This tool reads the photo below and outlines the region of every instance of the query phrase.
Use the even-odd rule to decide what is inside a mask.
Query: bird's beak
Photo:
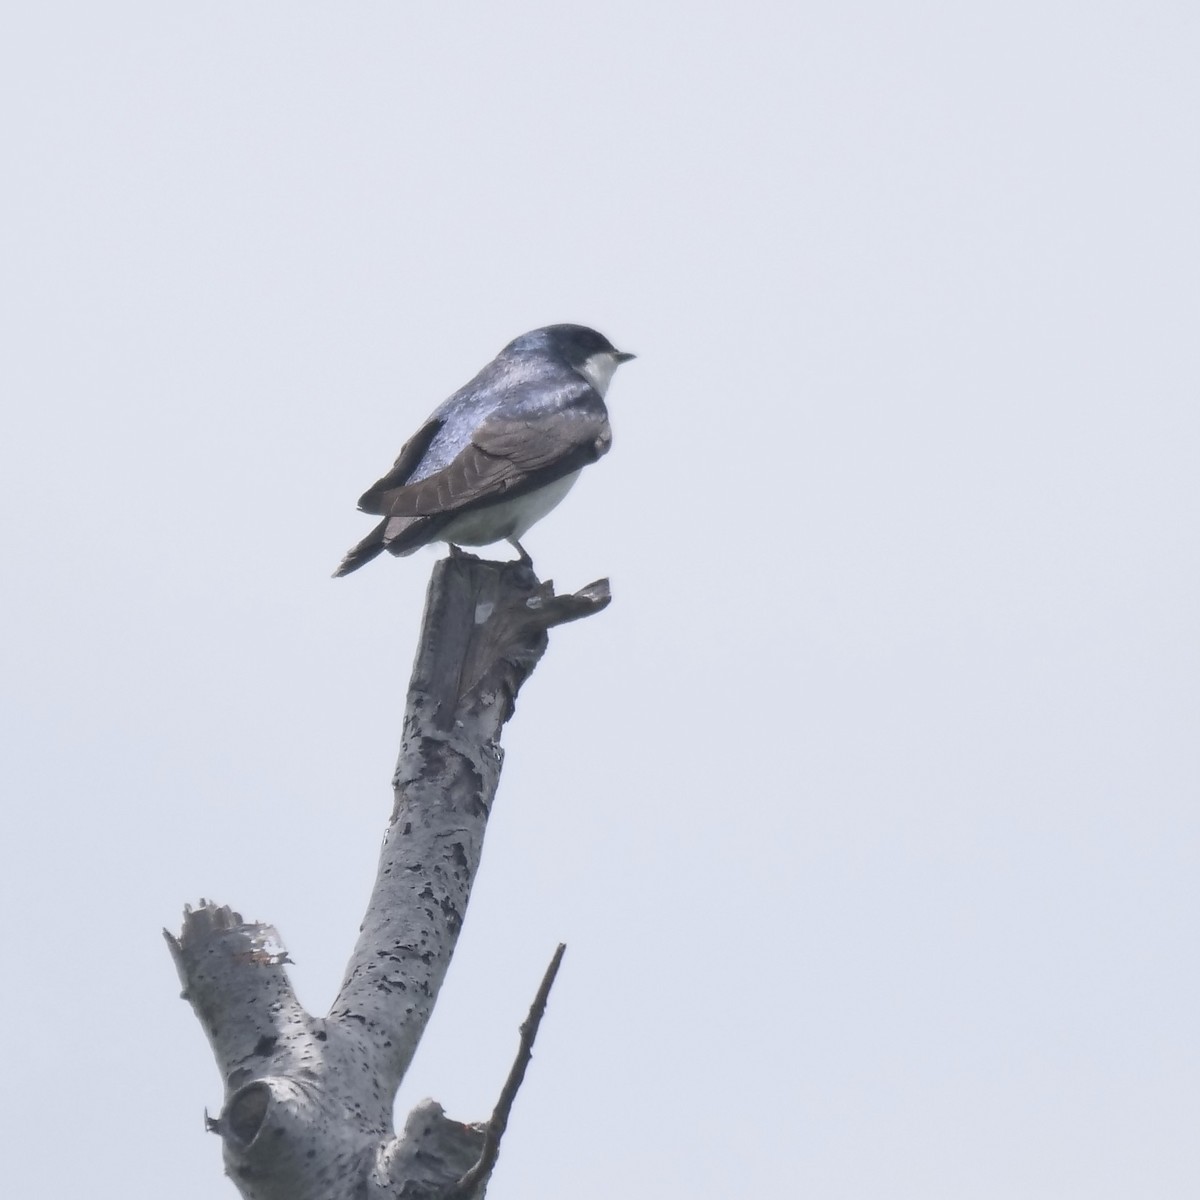
[[[618,365],[625,363],[634,359],[638,356],[629,352],[622,352],[618,351],[614,353],[614,357]]]

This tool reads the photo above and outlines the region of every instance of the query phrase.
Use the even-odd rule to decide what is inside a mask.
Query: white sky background
[[[558,939],[570,946],[490,1194],[496,1200],[742,1196],[981,1200],[1195,1196],[1200,1188],[1199,581],[1196,536],[1200,507],[1200,11],[1194,3],[272,4],[32,3],[13,8],[0,41],[5,186],[0,201],[4,764],[5,1066],[0,1115],[8,1195],[233,1198],[200,1116],[221,1104],[219,1080],[158,932],[203,894],[280,927],[304,1002],[322,1012],[334,994],[371,884],[431,551],[331,582],[339,555],[369,527],[353,504],[427,412],[521,330],[559,320],[589,322],[638,355],[610,390],[615,449],[526,540],[542,574],[568,590],[608,573],[616,600],[606,615],[557,632],[509,727],[505,773],[460,951],[399,1107],[431,1093],[463,1120],[490,1112],[533,990]]]

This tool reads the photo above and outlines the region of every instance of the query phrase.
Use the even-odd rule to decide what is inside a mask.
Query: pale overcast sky
[[[5,1086],[0,1097],[7,1194],[117,1200],[234,1198],[201,1113],[220,1108],[221,1083],[158,932],[202,895],[279,926],[305,1003],[322,1012],[337,987],[371,884],[431,551],[331,581],[339,556],[369,528],[354,503],[428,411],[520,331],[552,321],[587,322],[639,356],[609,391],[615,449],[525,541],[542,573],[567,590],[610,574],[615,604],[597,619],[558,631],[507,732],[507,764],[460,950],[399,1108],[431,1094],[462,1120],[489,1114],[529,1001],[556,941],[570,945],[489,1196],[497,1200],[798,1196],[834,1200],[1190,1200],[1200,1193],[1200,750],[1200,354],[1200,10],[1195,3],[455,3],[42,3],[14,6],[0,35],[3,565],[6,836],[3,840]]]

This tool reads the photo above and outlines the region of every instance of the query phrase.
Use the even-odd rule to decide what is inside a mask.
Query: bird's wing
[[[376,497],[382,506],[374,511],[393,516],[425,516],[458,511],[481,502],[518,496],[565,476],[606,453],[612,441],[604,403],[592,393],[553,411],[517,416],[494,414],[485,419],[473,434],[470,442],[445,468],[417,482],[396,488]]]
[[[419,464],[444,422],[440,417],[431,419],[405,443],[391,470],[375,483],[359,498],[358,505],[360,511],[381,515],[385,510],[381,505],[381,499],[385,493],[395,490],[405,484]]]

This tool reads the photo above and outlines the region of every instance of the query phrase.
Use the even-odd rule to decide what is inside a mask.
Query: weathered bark
[[[285,970],[287,955],[275,930],[210,902],[186,911],[180,937],[165,933],[188,998],[209,1039],[226,1087],[223,1111],[208,1127],[223,1139],[226,1169],[246,1200],[434,1200],[482,1198],[561,951],[556,955],[522,1032],[521,1051],[491,1121],[471,1125],[450,1120],[432,1100],[414,1109],[399,1136],[392,1134],[394,1097],[429,1020],[462,924],[503,759],[499,739],[518,692],[546,648],[548,628],[598,612],[610,602],[607,581],[598,581],[574,595],[558,597],[525,566],[453,554],[434,568],[409,692],[389,822],[373,894],[340,990],[327,1017],[313,1017],[298,1003]]]

